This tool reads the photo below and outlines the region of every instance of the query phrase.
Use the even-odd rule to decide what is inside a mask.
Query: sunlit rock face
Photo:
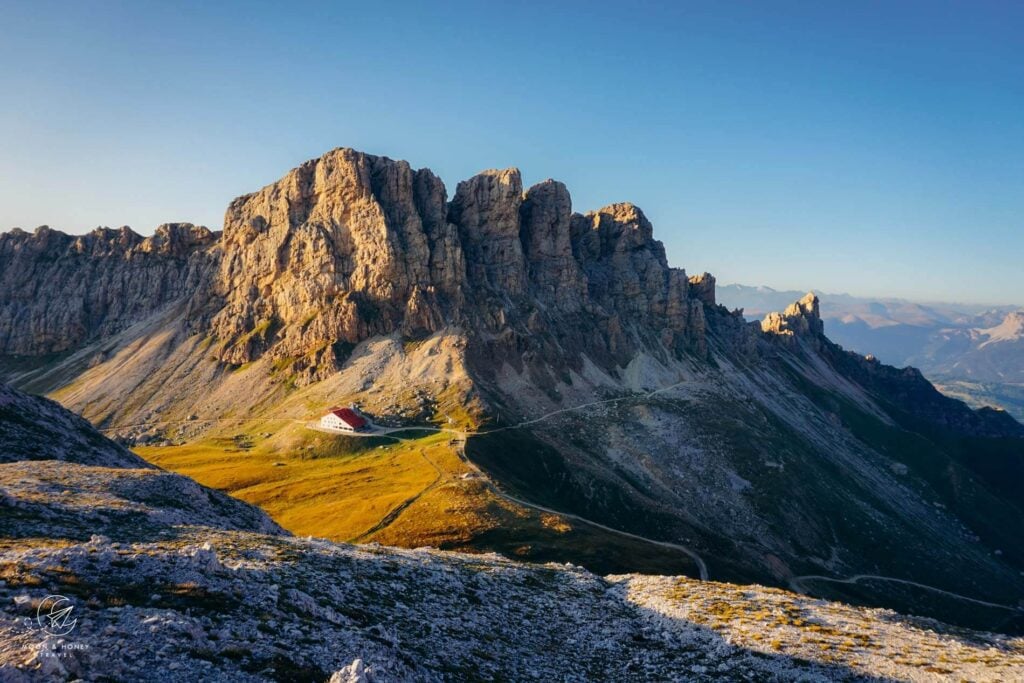
[[[461,288],[459,248],[443,218],[444,188],[429,172],[414,172],[407,163],[341,149],[306,163],[257,193],[238,198],[229,206],[225,219],[224,253],[216,288],[226,304],[213,320],[212,331],[223,344],[222,359],[236,363],[251,361],[274,346],[278,354],[301,355],[338,341],[357,342],[370,336],[389,333],[402,324],[408,311],[414,325],[430,328],[440,324],[431,304],[440,287],[453,300]]]
[[[220,264],[214,291],[224,304],[210,324],[222,360],[240,365],[269,353],[275,357],[311,357],[327,373],[340,361],[327,350],[339,341],[353,344],[375,335],[431,333],[451,324],[487,332],[496,352],[551,351],[556,345],[576,363],[581,353],[623,364],[640,348],[653,343],[669,353],[705,352],[702,300],[691,299],[686,273],[668,266],[662,246],[642,211],[629,204],[616,204],[586,215],[574,214],[566,186],[550,179],[524,192],[518,169],[489,170],[459,184],[450,203],[443,183],[429,170],[414,170],[407,163],[340,148],[303,165],[259,192],[236,199],[227,211]],[[560,328],[571,341],[552,343]]]
[[[760,328],[764,333],[777,336],[790,343],[799,338],[813,340],[823,334],[824,329],[820,314],[819,301],[818,297],[812,292],[787,307],[782,313],[774,312],[768,314],[760,324]]]

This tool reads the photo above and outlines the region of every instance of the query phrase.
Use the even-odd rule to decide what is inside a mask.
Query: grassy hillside
[[[263,508],[281,525],[297,534],[347,541],[365,537],[387,514],[438,484],[443,477],[458,477],[458,459],[452,457],[447,434],[436,434],[409,440],[379,437],[350,437],[321,433],[291,423],[270,438],[242,431],[231,435],[216,436],[174,447],[137,447],[135,452],[157,465],[183,474]]]
[[[261,507],[279,524],[296,535],[359,543],[374,542],[395,546],[494,551],[529,561],[569,561],[602,572],[641,570],[660,573],[696,573],[692,561],[683,554],[505,499],[495,485],[463,459],[459,435],[425,429],[404,431],[392,436],[347,436],[318,432],[296,422],[261,422],[180,446],[138,446],[133,450],[146,460]]]

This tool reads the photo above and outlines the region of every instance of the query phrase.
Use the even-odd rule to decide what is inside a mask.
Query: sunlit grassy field
[[[314,431],[298,423],[282,420],[274,422],[261,421],[184,445],[137,447],[133,450],[148,461],[261,507],[278,523],[292,533],[349,542],[376,542],[395,546],[497,551],[523,559],[543,561],[572,561],[604,573],[639,569],[674,574],[692,571],[690,560],[645,543],[578,523],[561,516],[536,511],[503,498],[460,457],[461,444],[451,432],[403,431],[401,438],[345,436]],[[513,448],[504,457],[521,457]]]
[[[280,525],[297,534],[344,540],[360,538],[386,517],[388,513],[447,476],[456,476],[461,463],[451,451],[448,434],[434,434],[407,441],[383,437],[349,437],[316,432],[299,425],[288,425],[269,438],[248,431],[214,437],[181,446],[135,448],[136,452],[152,463],[193,478],[202,483],[264,508]]]

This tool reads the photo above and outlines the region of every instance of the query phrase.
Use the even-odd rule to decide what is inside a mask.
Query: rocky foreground
[[[7,540],[0,559],[4,579],[0,587],[0,680],[302,680],[306,681],[521,680],[1020,680],[1024,675],[1024,639],[962,630],[884,610],[864,610],[765,588],[636,575],[599,577],[572,566],[527,566],[497,557],[339,545],[320,541],[191,527],[171,527],[151,541],[120,542],[98,535],[86,541]],[[77,628],[63,637],[45,635],[36,624],[37,603],[54,593],[70,597]]]

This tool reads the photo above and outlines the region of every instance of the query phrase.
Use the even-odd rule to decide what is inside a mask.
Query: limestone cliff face
[[[779,338],[786,343],[791,344],[796,343],[796,339],[803,339],[813,344],[823,335],[824,329],[820,314],[819,299],[812,291],[798,301],[787,307],[782,313],[774,312],[768,314],[760,324],[762,332]]]
[[[472,285],[510,296],[519,296],[524,292],[526,283],[526,264],[520,238],[520,209],[523,198],[522,183],[518,169],[511,168],[503,170],[489,170],[459,184],[450,206],[450,219],[457,225],[466,258],[468,280]]]
[[[611,205],[585,215],[574,215],[572,222],[573,250],[587,279],[589,300],[612,318],[613,327],[633,328],[633,332],[656,331],[663,345],[678,352],[688,349],[702,356],[706,351],[703,306],[683,269],[669,268],[662,243],[653,239],[653,227],[640,209],[629,203]]]
[[[339,148],[294,170],[277,183],[232,202],[225,219],[223,254],[215,290],[225,303],[211,324],[222,361],[242,364],[269,352],[273,357],[305,358],[301,363],[318,367],[317,375],[329,372],[344,359],[331,351],[340,342],[352,344],[377,334],[432,332],[452,323],[489,335],[493,353],[529,353],[559,347],[568,354],[589,353],[623,363],[643,345],[661,344],[674,353],[705,353],[702,301],[713,301],[713,279],[694,289],[684,271],[669,268],[661,242],[654,240],[652,226],[639,209],[629,204],[613,205],[586,215],[573,214],[570,195],[563,184],[548,179],[524,192],[518,169],[489,170],[459,184],[450,203],[442,183],[430,170],[413,170],[407,163]]]
[[[113,334],[147,317],[174,301],[187,302],[204,290],[217,259],[216,246],[219,234],[192,224],[169,224],[160,226],[152,236],[144,238],[126,227],[118,230],[102,228],[81,236],[70,236],[44,226],[31,233],[15,229],[0,236],[0,353],[37,356],[71,350],[91,339]]]
[[[553,180],[547,180],[534,186],[527,191],[521,207],[521,236],[529,271],[529,280],[538,298],[545,304],[567,312],[578,311],[584,302],[588,291],[587,279],[574,255],[571,234],[572,209],[570,195],[564,184]]]
[[[624,365],[642,348],[660,354],[707,353],[705,306],[714,304],[714,280],[708,275],[689,279],[683,270],[671,268],[647,218],[632,204],[615,204],[584,215],[573,213],[570,193],[563,184],[549,179],[524,192],[518,169],[488,170],[459,184],[450,202],[444,184],[430,170],[348,149],[336,149],[293,170],[276,183],[233,201],[226,211],[223,236],[189,225],[163,226],[147,239],[127,230],[102,230],[77,238],[41,228],[34,236],[17,230],[0,237],[0,353],[37,355],[68,350],[131,325],[170,302],[181,301],[191,329],[213,337],[211,353],[223,363],[242,364],[266,356],[288,362],[309,382],[336,371],[351,346],[370,337],[398,332],[414,336],[454,325],[480,337],[483,356],[512,360],[538,358],[549,364],[576,365],[584,353],[604,366]]]
[[[450,303],[460,300],[464,267],[456,231],[446,222],[444,186],[428,171],[414,171],[407,163],[341,149],[299,166],[277,183],[232,202],[225,217],[222,260],[215,288],[226,304],[213,320],[212,330],[223,343],[222,359],[235,363],[249,362],[273,346],[279,355],[301,355],[317,351],[339,341],[355,343],[374,335],[390,333],[402,325],[431,330],[442,324],[436,297],[442,293]]]

